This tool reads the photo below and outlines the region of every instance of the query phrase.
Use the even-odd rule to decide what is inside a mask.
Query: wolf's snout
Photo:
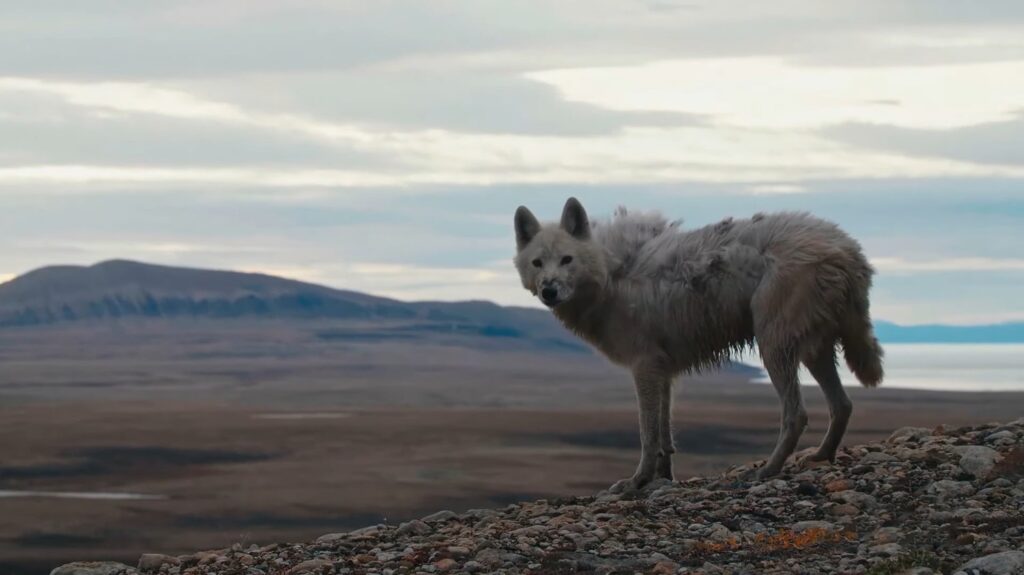
[[[540,293],[542,301],[547,305],[552,305],[557,303],[558,296],[558,292],[557,288],[551,286],[543,287]]]

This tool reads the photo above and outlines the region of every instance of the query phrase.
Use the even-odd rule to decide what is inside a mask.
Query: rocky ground
[[[377,525],[346,533],[328,534],[311,543],[240,547],[183,556],[144,555],[136,568],[114,563],[77,563],[55,569],[52,575],[133,575],[140,573],[187,575],[411,574],[415,573],[650,574],[699,573],[911,574],[950,573],[973,575],[1024,574],[1024,417],[1013,422],[952,429],[903,428],[886,441],[844,449],[835,463],[808,468],[795,463],[780,477],[760,483],[747,480],[754,465],[735,468],[721,476],[655,484],[635,493],[516,504],[500,510],[474,510],[461,514],[444,511],[400,525]]]

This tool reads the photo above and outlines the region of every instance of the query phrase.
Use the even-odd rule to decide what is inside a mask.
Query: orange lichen
[[[798,532],[786,529],[770,534],[760,533],[751,541],[745,543],[739,539],[733,538],[721,541],[708,541],[698,542],[693,551],[699,554],[714,554],[729,551],[734,551],[749,546],[749,550],[764,554],[787,550],[803,550],[831,543],[838,543],[855,539],[855,534],[849,531],[838,532],[820,528],[813,528]]]

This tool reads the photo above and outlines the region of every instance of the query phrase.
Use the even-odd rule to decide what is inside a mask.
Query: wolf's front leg
[[[634,377],[638,401],[641,443],[642,448],[641,457],[637,470],[632,477],[616,482],[611,488],[612,493],[617,493],[641,488],[652,481],[657,475],[660,459],[665,456],[662,447],[662,431],[660,426],[663,388],[669,384],[669,378],[660,370],[646,366],[640,366],[634,369]]]

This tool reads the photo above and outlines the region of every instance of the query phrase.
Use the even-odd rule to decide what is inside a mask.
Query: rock
[[[825,491],[827,492],[832,493],[850,490],[855,487],[855,483],[847,479],[838,479],[825,484]]]
[[[896,543],[887,543],[870,547],[869,551],[872,556],[879,556],[890,557],[890,558],[899,556],[902,552],[902,546]]]
[[[970,482],[947,480],[941,480],[935,482],[928,486],[927,492],[935,495],[942,499],[946,499],[968,495],[974,491],[973,487]]]
[[[903,443],[907,441],[919,441],[932,435],[932,430],[920,427],[904,427],[897,430],[891,434],[887,441],[891,443]]]
[[[794,523],[790,528],[794,532],[799,533],[813,529],[819,529],[827,531],[832,531],[836,528],[833,524],[825,521],[811,520]]]
[[[651,571],[651,575],[675,575],[679,568],[677,563],[669,561],[660,561],[654,565]]]
[[[1008,430],[1003,430],[990,434],[985,438],[985,442],[991,444],[996,444],[1013,443],[1016,439],[1016,434]]]
[[[425,517],[421,520],[427,523],[438,523],[448,521],[457,517],[455,513],[449,510],[444,510],[432,514]]]
[[[884,527],[884,528],[877,529],[873,535],[874,542],[878,544],[893,543],[898,542],[902,534],[899,528],[892,527]]]
[[[333,566],[333,562],[323,559],[312,559],[310,560],[304,561],[294,566],[287,571],[288,575],[297,575],[305,573],[313,574],[322,572],[325,569]]]
[[[983,479],[987,477],[995,466],[1002,458],[998,452],[989,447],[972,445],[972,446],[959,447],[954,449],[961,455],[959,464],[962,469],[979,479]]]
[[[50,575],[130,575],[138,573],[136,569],[122,563],[114,562],[73,562],[57,567],[50,572]]]
[[[858,508],[852,505],[848,504],[836,505],[832,510],[832,514],[839,516],[851,516],[858,515],[860,512]]]
[[[444,572],[448,571],[457,566],[457,562],[453,559],[449,558],[445,558],[437,561],[433,564],[438,570]]]
[[[829,497],[835,501],[839,501],[857,507],[858,509],[867,510],[874,508],[877,504],[876,498],[868,494],[856,491],[851,490],[834,493]]]
[[[166,564],[171,565],[180,565],[181,561],[176,557],[159,554],[143,554],[140,558],[138,564],[138,570],[144,572],[158,572],[162,566]]]
[[[485,566],[492,567],[500,566],[504,562],[499,551],[495,549],[488,548],[480,551],[475,555],[475,560]]]
[[[396,534],[401,535],[413,534],[414,535],[425,535],[431,533],[433,530],[428,524],[423,521],[416,519],[400,524],[396,531]]]
[[[976,573],[980,575],[1019,575],[1024,573],[1024,551],[1006,551],[973,559],[960,566],[957,574],[973,575]]]

